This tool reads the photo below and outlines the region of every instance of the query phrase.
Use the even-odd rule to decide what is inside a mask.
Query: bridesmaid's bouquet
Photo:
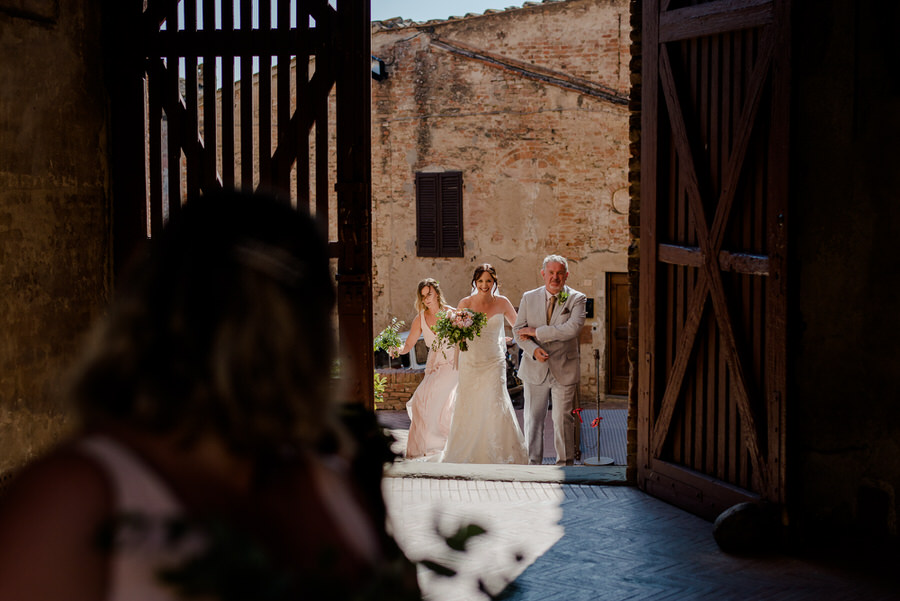
[[[473,311],[469,309],[449,310],[438,312],[438,320],[432,328],[436,336],[431,349],[436,350],[443,344],[450,346],[458,343],[461,351],[468,350],[467,342],[480,335],[482,329],[487,322],[485,313]]]
[[[374,341],[374,351],[382,350],[389,353],[392,348],[399,348],[403,345],[398,333],[399,329],[405,325],[405,322],[394,317],[390,325],[380,332]]]

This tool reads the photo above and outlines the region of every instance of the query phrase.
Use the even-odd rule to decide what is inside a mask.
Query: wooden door
[[[108,26],[113,132],[114,260],[117,267],[145,240],[153,238],[170,215],[178,211],[187,197],[223,187],[270,193],[315,216],[329,239],[337,282],[339,339],[345,355],[342,361],[349,399],[373,408],[371,291],[370,24],[369,1],[215,0],[110,0],[104,4]]]
[[[647,0],[643,3],[639,353],[638,358],[638,486],[649,492],[710,519],[736,502],[761,498],[783,504],[785,475],[784,457],[786,284],[788,83],[789,51],[788,0]]]
[[[629,367],[627,354],[629,319],[629,292],[628,277],[626,273],[606,273],[607,312],[606,321],[607,343],[607,394],[616,395],[628,395]]]

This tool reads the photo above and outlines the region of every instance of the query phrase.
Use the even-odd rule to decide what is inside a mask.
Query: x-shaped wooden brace
[[[163,82],[164,93],[162,103],[168,117],[169,133],[178,137],[179,144],[184,150],[188,163],[188,169],[196,168],[204,163],[207,153],[216,151],[205,147],[202,136],[197,132],[195,136],[190,135],[185,125],[188,121],[187,108],[179,92],[177,66],[167,66],[162,58],[147,60],[146,70],[150,79]],[[315,121],[314,112],[308,110],[306,103],[299,102],[287,124],[278,123],[278,143],[272,157],[275,174],[286,174],[297,155],[298,147],[296,138],[286,133],[295,131],[308,132]],[[168,20],[174,21],[179,0],[159,0],[150,4],[144,15],[143,29],[150,35]],[[328,95],[335,82],[333,68],[318,69],[307,84],[297,86],[311,90],[310,95],[326,103]],[[318,22],[333,28],[334,9],[323,0],[310,4],[307,10]],[[222,187],[222,176],[216,172],[214,182],[207,182],[205,186]],[[323,60],[327,62],[326,51],[334,50],[323,48]],[[297,73],[301,73],[298,60]]]
[[[707,297],[711,298],[712,306],[722,338],[726,361],[731,370],[731,380],[753,469],[756,487],[765,491],[769,480],[759,444],[757,426],[750,403],[746,379],[729,316],[725,293],[722,282],[719,255],[737,186],[772,59],[774,43],[774,27],[765,27],[757,63],[751,76],[746,102],[739,120],[732,153],[726,167],[721,191],[711,230],[707,225],[697,174],[666,43],[660,45],[660,80],[671,122],[672,132],[683,180],[703,257],[702,267],[689,301],[687,317],[677,343],[675,359],[667,380],[660,410],[651,435],[651,456],[659,457],[666,439],[691,353],[695,343]]]

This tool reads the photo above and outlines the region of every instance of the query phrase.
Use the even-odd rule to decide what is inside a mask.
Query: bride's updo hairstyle
[[[329,394],[334,335],[331,317],[335,299],[326,246],[312,218],[287,205],[261,195],[220,192],[190,199],[150,242],[151,246],[120,283],[108,317],[97,329],[73,381],[73,392],[87,423],[121,423],[141,431],[177,436],[187,447],[203,435],[218,437],[236,455],[258,460],[299,449],[315,449],[345,438]]]
[[[477,289],[475,283],[483,273],[487,272],[492,277],[494,285],[490,293],[495,294],[499,288],[499,281],[494,267],[488,263],[484,263],[479,265],[475,268],[471,283],[473,294]]]
[[[439,307],[443,308],[447,304],[444,296],[440,288],[440,285],[438,281],[432,278],[427,278],[422,280],[418,283],[417,290],[416,299],[414,303],[415,309],[417,313],[424,310],[426,308],[424,303],[422,290],[426,287],[431,287],[437,296]]]

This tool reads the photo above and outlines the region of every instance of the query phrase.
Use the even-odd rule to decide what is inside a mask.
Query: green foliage
[[[452,578],[459,576],[459,572],[453,565],[458,563],[464,554],[468,552],[467,546],[472,539],[488,532],[478,524],[467,524],[459,526],[456,531],[449,535],[443,534],[436,523],[436,531],[446,544],[447,550],[441,554],[441,559],[425,559],[415,562],[438,576]],[[521,590],[515,582],[507,582],[499,592],[492,592],[483,578],[478,578],[478,589],[488,599],[494,601],[514,598]],[[514,557],[518,563],[525,558],[518,552]]]
[[[486,530],[482,527],[476,524],[461,525],[453,534],[448,536],[440,533],[439,528],[437,531],[447,546],[452,552],[465,553],[467,544],[471,538],[485,534]],[[437,575],[445,577],[452,577],[457,575],[457,570],[446,564],[454,562],[453,557],[448,557],[443,560],[439,561],[432,559],[424,559],[418,562],[419,564],[435,573]]]
[[[405,325],[405,321],[399,320],[395,316],[389,326],[382,330],[376,337],[374,341],[374,351],[382,350],[389,353],[392,348],[398,348],[402,346],[402,342],[398,334],[399,330]]]
[[[273,558],[265,547],[253,536],[231,523],[220,520],[160,519],[138,514],[120,514],[104,526],[96,538],[101,550],[114,553],[120,547],[123,554],[135,551],[129,546],[161,533],[166,544],[174,550],[203,545],[180,564],[162,567],[155,574],[160,583],[171,588],[178,599],[212,601],[295,601],[299,599],[326,599],[338,601],[422,601],[410,562],[398,551],[380,563],[377,570],[367,582],[361,583],[341,576],[341,550],[327,545],[319,548],[315,567],[294,570]]]
[[[374,372],[374,391],[375,403],[379,403],[383,402],[384,398],[383,397],[387,381],[387,378],[376,372]]]
[[[211,521],[201,525],[201,530],[209,540],[206,552],[193,556],[180,566],[160,570],[159,577],[161,581],[175,587],[186,599],[212,596],[223,601],[242,601],[249,598],[276,601],[288,598],[295,585],[292,577],[276,566],[266,551],[251,538],[222,522]],[[191,533],[191,528],[186,524],[171,524],[181,531],[175,538]]]
[[[423,566],[440,576],[448,577],[452,577],[458,574],[456,570],[432,560],[425,559],[418,562]]]
[[[471,538],[487,533],[484,528],[476,524],[471,524],[460,527],[453,535],[446,538],[446,544],[452,549],[459,551],[465,551],[467,543]]]

